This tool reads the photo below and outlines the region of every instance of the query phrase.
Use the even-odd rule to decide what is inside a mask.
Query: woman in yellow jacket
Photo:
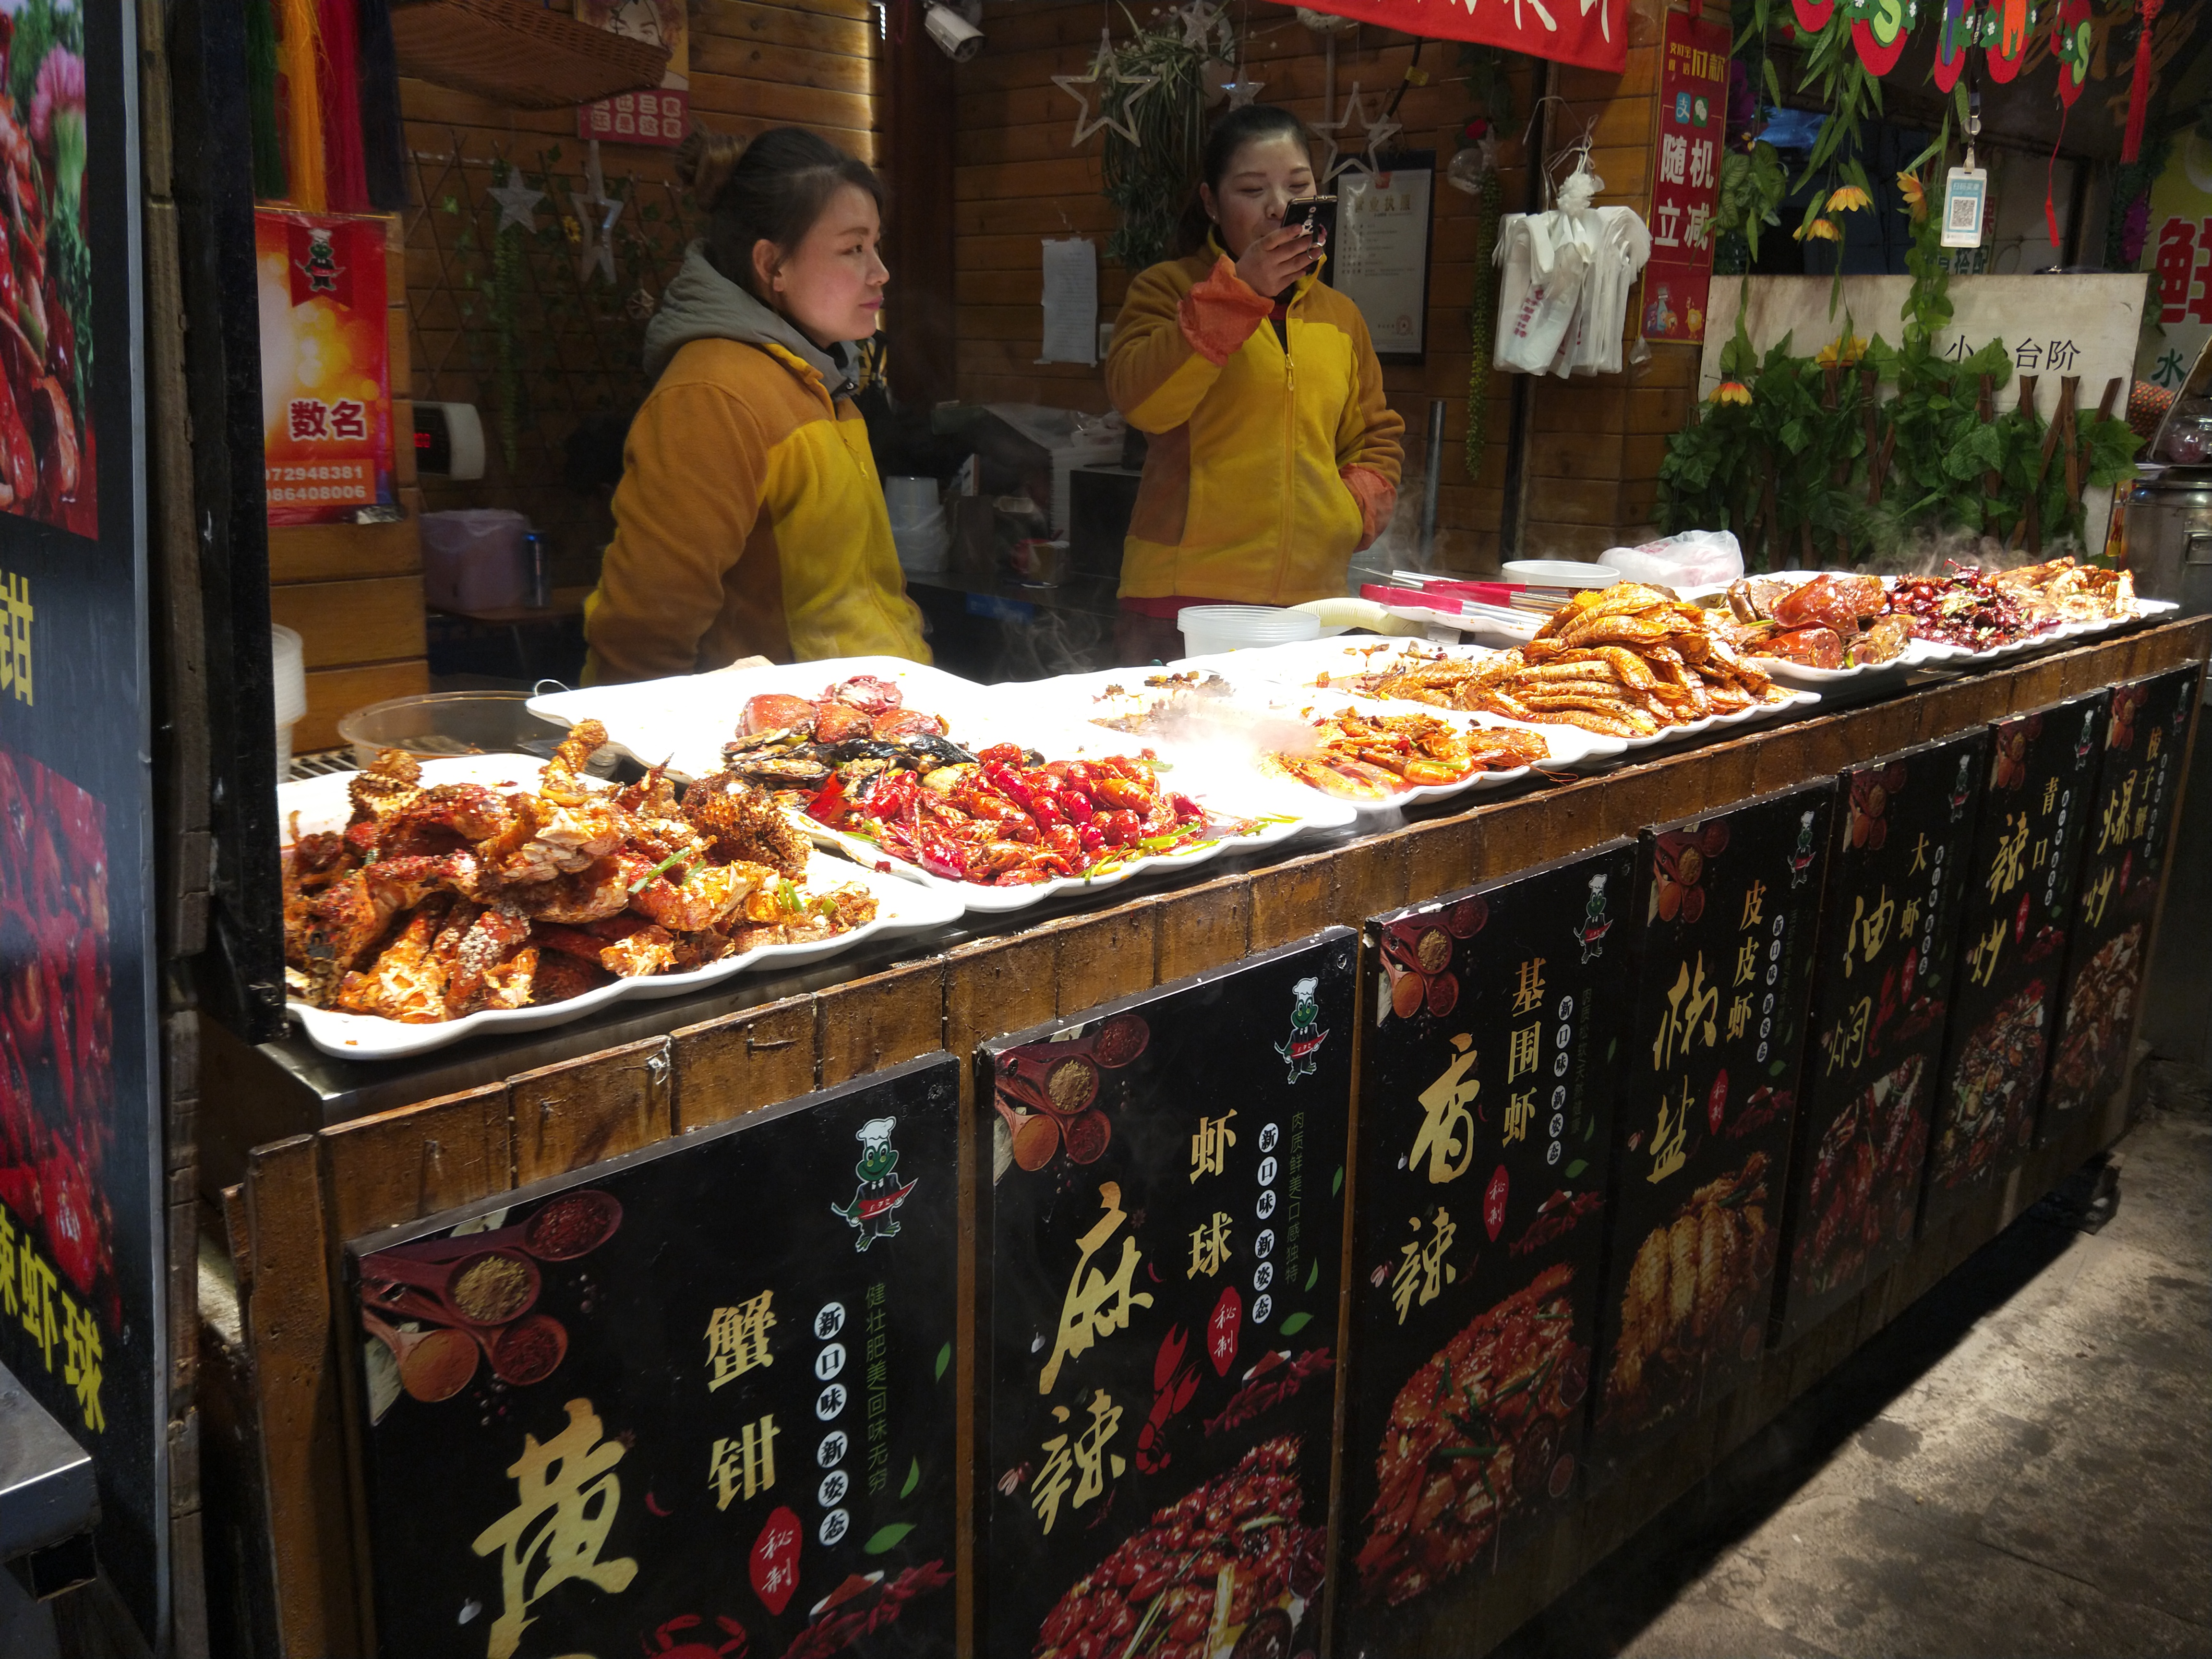
[[[617,530],[586,611],[586,681],[605,683],[706,672],[750,653],[780,661],[885,653],[927,661],[918,611],[906,596],[864,422],[852,400],[855,361],[849,344],[874,335],[888,274],[878,255],[882,186],[868,167],[816,134],[783,127],[751,141],[695,132],[678,153],[678,173],[709,215],[707,236],[691,245],[646,332],[645,368],[655,383],[627,434],[623,476],[612,501]]]
[[[1152,438],[1124,553],[1121,587],[1124,654],[1180,655],[1173,619],[1184,605],[1207,603],[1292,605],[1345,592],[1348,562],[1389,523],[1401,474],[1402,419],[1388,406],[1367,326],[1353,302],[1317,281],[1321,245],[1304,229],[1282,228],[1285,205],[1316,189],[1304,134],[1297,118],[1281,108],[1253,105],[1227,114],[1208,135],[1196,210],[1185,220],[1188,256],[1149,268],[1133,281],[1115,326],[1105,373],[1115,407]]]

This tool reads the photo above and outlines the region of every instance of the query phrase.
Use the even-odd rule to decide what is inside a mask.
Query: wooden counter
[[[1998,718],[2205,658],[2212,619],[2170,623],[1824,714],[1221,873],[1195,885],[1116,888],[1110,905],[855,953],[797,975],[746,979],[693,999],[629,1006],[604,1018],[505,1044],[465,1043],[409,1067],[346,1065],[285,1042],[252,1050],[210,1028],[203,1097],[203,1162],[239,1283],[239,1334],[211,1375],[234,1381],[206,1454],[265,1516],[266,1536],[245,1558],[280,1620],[283,1651],[300,1656],[369,1652],[358,1488],[342,1424],[335,1264],[344,1240],[569,1170],[940,1048],[966,1056],[981,1041],[1468,884]],[[2126,1124],[2125,1090],[1985,1198],[1922,1237],[1907,1259],[1790,1348],[1770,1353],[1752,1381],[1649,1453],[1625,1478],[1579,1504],[1504,1573],[1435,1598],[1424,1651],[1467,1656],[1495,1645]],[[960,1388],[973,1390],[973,1279],[963,1286]],[[972,1237],[974,1193],[963,1191],[963,1242]],[[971,1464],[972,1424],[963,1420],[962,1462]],[[963,1626],[972,1575],[961,1573]]]

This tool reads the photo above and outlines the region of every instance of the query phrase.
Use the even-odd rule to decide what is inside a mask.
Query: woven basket
[[[391,15],[401,73],[521,109],[544,109],[572,106],[660,86],[669,60],[666,50],[586,25],[567,12],[550,9],[538,0],[407,0],[392,6]]]

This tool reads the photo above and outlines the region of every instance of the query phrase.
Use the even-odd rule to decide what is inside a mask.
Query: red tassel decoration
[[[358,0],[317,0],[320,49],[317,64],[326,174],[325,187],[330,209],[343,212],[362,212],[369,207],[362,129],[359,66]]]
[[[2153,25],[2161,8],[2162,0],[2140,0],[2141,30],[2133,70],[2121,159],[2123,165],[2131,165],[2138,160],[2143,137],[2153,68]]]

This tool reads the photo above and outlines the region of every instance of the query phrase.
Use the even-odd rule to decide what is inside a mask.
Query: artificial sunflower
[[[1866,191],[1855,185],[1845,185],[1837,189],[1830,194],[1826,205],[1826,211],[1856,211],[1869,208],[1871,204],[1871,198]]]
[[[1902,171],[1897,176],[1897,183],[1911,217],[1917,222],[1925,218],[1927,210],[1924,187],[1917,174]]]
[[[1869,343],[1865,337],[1844,335],[1824,346],[1816,356],[1816,362],[1822,366],[1832,365],[1847,368],[1856,364],[1865,354]]]
[[[1753,401],[1753,395],[1749,388],[1741,381],[1730,380],[1721,382],[1710,396],[1710,401],[1717,404],[1736,404],[1749,405]]]
[[[1831,221],[1825,217],[1817,217],[1808,225],[1802,228],[1794,234],[1796,240],[1803,240],[1808,237],[1839,242],[1843,240],[1839,228]]]

